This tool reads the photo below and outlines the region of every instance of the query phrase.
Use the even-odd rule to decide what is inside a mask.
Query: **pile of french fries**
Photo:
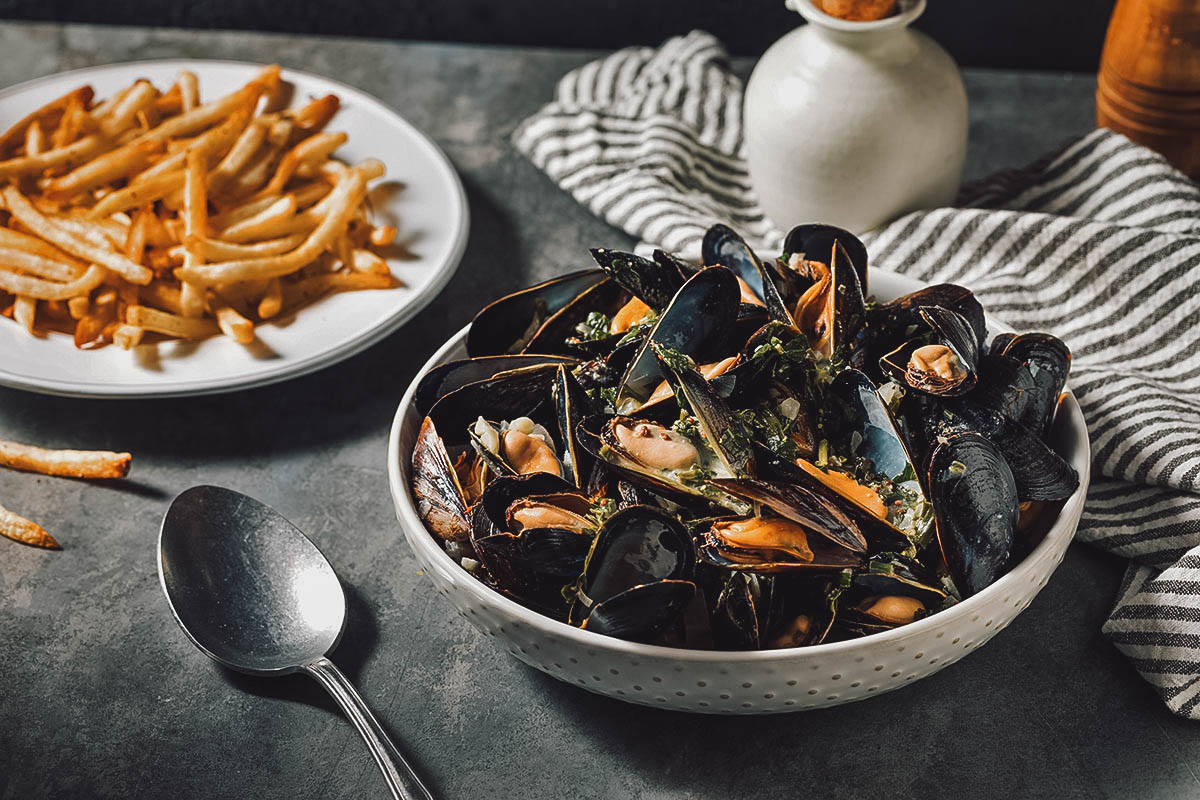
[[[0,466],[18,470],[35,472],[46,475],[84,479],[112,479],[124,477],[128,474],[132,459],[130,454],[104,451],[52,450],[0,439]],[[54,537],[38,524],[0,506],[0,535],[31,546],[49,549],[60,549],[60,545]]]
[[[103,102],[93,103],[93,89],[85,85],[28,114],[0,137],[0,312],[33,333],[52,330],[73,334],[76,347],[85,349],[113,343],[127,350],[150,338],[196,339],[222,333],[243,344],[255,340],[255,325],[290,312],[332,290],[385,289],[399,285],[379,251],[394,244],[396,228],[370,224],[366,201],[368,182],[384,175],[383,164],[373,159],[347,166],[331,157],[348,136],[323,130],[340,105],[336,95],[323,96],[293,110],[271,110],[281,91],[280,68],[273,64],[236,92],[203,104],[196,75],[184,71],[165,93],[142,79]]]

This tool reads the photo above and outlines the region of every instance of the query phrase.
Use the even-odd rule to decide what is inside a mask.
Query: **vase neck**
[[[865,22],[844,20],[827,14],[818,8],[812,0],[785,0],[786,6],[802,15],[811,26],[825,38],[850,46],[869,46],[891,38],[903,31],[924,12],[926,0],[897,0],[898,13],[876,21]]]

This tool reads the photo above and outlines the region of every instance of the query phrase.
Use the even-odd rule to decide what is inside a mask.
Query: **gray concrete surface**
[[[1031,608],[976,655],[903,691],[832,710],[761,719],[699,718],[625,705],[559,683],[510,659],[455,614],[419,573],[395,523],[385,480],[385,435],[396,404],[419,364],[483,302],[521,284],[585,263],[587,246],[628,246],[629,238],[589,215],[512,150],[507,137],[517,122],[550,97],[556,77],[595,54],[271,36],[0,23],[0,86],[80,66],[134,59],[189,56],[275,61],[335,77],[375,94],[434,136],[456,163],[467,187],[474,222],[467,254],[451,287],[407,327],[353,359],[309,377],[254,391],[188,400],[103,402],[58,399],[0,389],[0,436],[60,446],[129,449],[136,457],[129,481],[104,486],[0,471],[0,502],[40,521],[65,544],[62,552],[42,552],[0,539],[0,798],[360,798],[385,796],[383,782],[352,728],[308,679],[249,679],[219,670],[185,640],[172,619],[158,587],[153,550],[160,517],[173,494],[202,481],[235,487],[272,504],[310,534],[339,570],[351,600],[349,627],[337,657],[443,798],[625,798],[958,797],[1175,798],[1199,795],[1200,727],[1173,718],[1131,668],[1098,634],[1124,566],[1116,559],[1077,545]],[[973,110],[968,176],[1023,163],[1092,126],[1092,77],[971,71],[965,76]]]

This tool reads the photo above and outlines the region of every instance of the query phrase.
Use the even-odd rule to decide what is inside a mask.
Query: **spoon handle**
[[[348,679],[328,658],[323,657],[303,668],[306,672],[318,681],[338,703],[365,740],[393,795],[398,800],[433,800],[432,795],[401,754]]]

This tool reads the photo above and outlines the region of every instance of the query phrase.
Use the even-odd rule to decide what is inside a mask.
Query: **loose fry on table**
[[[47,449],[0,439],[0,466],[54,476],[91,479],[109,479],[123,477],[128,474],[132,458],[130,453],[61,449]]]
[[[46,549],[58,550],[62,547],[48,532],[39,525],[5,508],[0,505],[0,534],[21,543]]]

